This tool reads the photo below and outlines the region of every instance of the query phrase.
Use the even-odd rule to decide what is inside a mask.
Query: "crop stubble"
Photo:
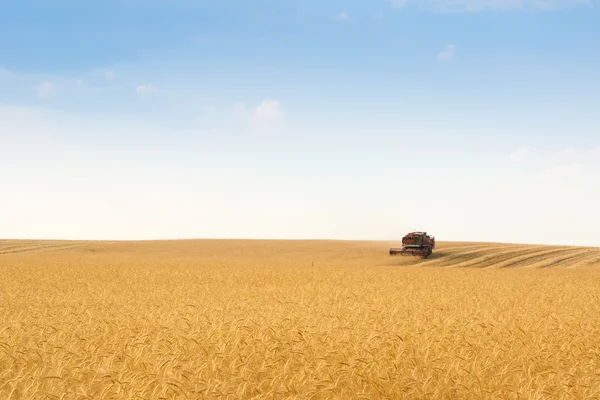
[[[60,242],[0,241],[0,386],[0,399],[266,398],[498,398],[511,399],[600,398],[600,249],[491,244],[441,243],[429,260],[387,256],[387,248],[398,244],[377,242],[276,241]]]

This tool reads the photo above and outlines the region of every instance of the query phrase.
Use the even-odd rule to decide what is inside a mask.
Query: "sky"
[[[0,9],[0,239],[137,239],[227,238],[400,240],[408,231],[425,230],[441,242],[455,240],[600,246],[600,6],[593,0],[239,0],[24,0],[3,4]]]

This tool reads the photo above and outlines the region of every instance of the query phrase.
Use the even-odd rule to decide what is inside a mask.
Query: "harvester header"
[[[432,251],[435,247],[435,239],[433,236],[429,236],[426,232],[411,232],[402,238],[402,248],[390,248],[389,253],[391,255],[414,256],[418,256],[425,258],[432,254]]]

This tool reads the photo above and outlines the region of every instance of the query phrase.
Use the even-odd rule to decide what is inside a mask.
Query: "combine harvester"
[[[391,255],[414,256],[419,256],[422,258],[426,258],[432,254],[432,251],[435,247],[435,239],[433,236],[429,236],[426,232],[411,232],[402,238],[402,248],[390,248],[389,253]]]

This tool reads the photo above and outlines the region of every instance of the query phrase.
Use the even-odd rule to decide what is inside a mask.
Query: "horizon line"
[[[391,239],[353,239],[331,238],[271,238],[267,237],[261,238],[229,237],[218,238],[216,237],[195,237],[187,238],[183,237],[181,238],[165,238],[143,239],[74,239],[56,238],[52,239],[42,238],[0,238],[0,242],[13,241],[26,241],[33,242],[37,241],[54,242],[95,242],[116,243],[162,242],[207,241],[256,241],[299,242],[321,242],[325,241],[334,242],[379,242],[383,243],[394,242],[401,242],[402,237]],[[514,245],[554,246],[567,247],[599,248],[600,245],[555,244],[551,243],[521,242],[513,242],[505,241],[461,239],[443,240],[436,238],[436,243],[460,243]]]

